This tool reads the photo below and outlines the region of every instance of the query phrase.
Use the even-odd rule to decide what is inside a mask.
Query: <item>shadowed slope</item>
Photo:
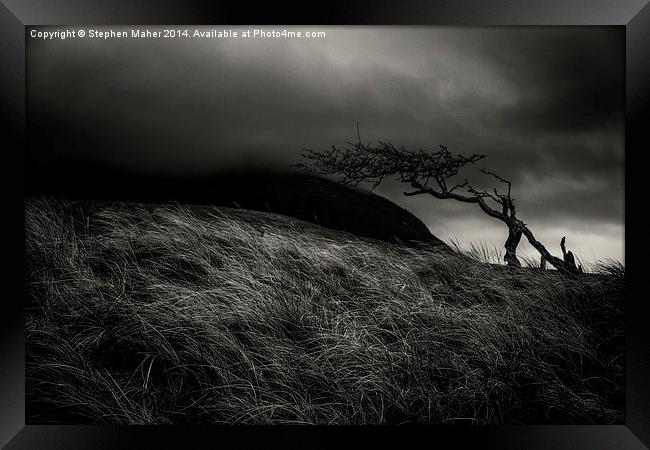
[[[186,204],[197,204],[223,206],[276,213],[365,237],[414,245],[422,244],[448,247],[441,240],[432,235],[422,221],[404,209],[384,198],[369,192],[351,188],[317,176],[300,173],[256,170],[220,172],[203,178],[179,179],[135,175],[98,165],[61,163],[42,170],[28,184],[32,190],[31,194],[60,194],[74,200],[111,200],[158,203],[175,201]]]

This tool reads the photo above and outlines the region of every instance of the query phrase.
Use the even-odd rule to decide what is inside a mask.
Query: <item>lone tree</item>
[[[494,178],[507,188],[504,194],[494,187],[492,192],[475,189],[466,179],[461,183],[454,184],[452,178],[456,177],[461,169],[483,159],[485,155],[475,154],[468,156],[451,154],[445,146],[440,146],[440,150],[433,152],[407,150],[403,147],[397,147],[387,142],[379,142],[375,145],[364,145],[359,138],[357,143],[349,143],[346,149],[340,149],[333,146],[330,150],[321,152],[304,148],[303,157],[310,161],[295,166],[316,174],[339,176],[343,183],[356,186],[363,182],[372,183],[372,190],[387,178],[393,177],[409,186],[413,189],[403,194],[407,196],[428,195],[438,199],[453,199],[461,202],[477,204],[484,213],[503,222],[507,226],[508,234],[505,244],[505,262],[512,267],[522,267],[517,255],[517,248],[523,235],[541,255],[541,267],[546,268],[546,261],[562,272],[581,273],[583,268],[576,266],[575,259],[572,253],[566,251],[564,236],[562,240],[563,259],[553,256],[542,243],[538,241],[525,223],[517,217],[515,202],[512,196],[512,183],[493,172],[483,169],[479,172]]]

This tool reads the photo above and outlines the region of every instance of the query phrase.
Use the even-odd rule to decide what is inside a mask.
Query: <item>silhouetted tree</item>
[[[338,176],[343,183],[356,186],[363,182],[372,183],[372,190],[387,178],[393,177],[409,186],[413,189],[403,194],[407,196],[428,195],[438,199],[451,199],[467,203],[477,204],[484,213],[506,224],[508,231],[508,236],[504,245],[505,255],[504,259],[508,266],[520,268],[521,264],[517,256],[517,248],[523,235],[542,256],[541,268],[544,268],[547,261],[559,270],[576,274],[582,270],[576,266],[573,254],[565,251],[565,238],[561,239],[564,259],[553,256],[542,243],[538,241],[525,223],[517,217],[515,202],[512,196],[512,183],[493,172],[483,169],[479,172],[494,178],[507,187],[506,191],[502,192],[495,188],[491,192],[476,189],[467,181],[454,184],[452,178],[456,177],[462,168],[483,159],[485,155],[475,154],[468,156],[451,154],[445,146],[440,146],[440,151],[430,152],[422,150],[414,151],[385,142],[379,142],[375,145],[364,145],[359,136],[358,143],[349,143],[346,149],[340,149],[333,146],[330,150],[321,152],[304,148],[303,157],[309,160],[307,164],[299,162],[296,166],[316,174]]]

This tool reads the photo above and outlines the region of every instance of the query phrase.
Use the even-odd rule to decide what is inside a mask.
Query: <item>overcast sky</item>
[[[453,153],[481,153],[488,156],[480,165],[511,179],[520,217],[557,254],[560,238],[566,234],[569,246],[585,261],[624,257],[624,29],[609,27],[518,27],[494,28],[424,27],[289,27],[293,30],[326,32],[326,38],[302,39],[70,39],[45,41],[28,38],[28,91],[30,106],[52,129],[51,145],[38,147],[38,160],[44,162],[64,156],[83,156],[88,159],[109,162],[137,171],[177,174],[199,173],[245,164],[283,168],[300,160],[301,148],[324,149],[356,140],[355,122],[359,122],[364,143],[382,140],[414,148],[435,149],[442,143]],[[404,187],[389,183],[375,190],[414,213],[428,225],[433,234],[447,241],[454,238],[463,245],[479,241],[502,248],[506,233],[502,223],[483,215],[475,205],[400,195]],[[280,30],[284,27],[225,27],[239,31],[257,28]],[[482,175],[471,171],[470,178],[479,181]]]

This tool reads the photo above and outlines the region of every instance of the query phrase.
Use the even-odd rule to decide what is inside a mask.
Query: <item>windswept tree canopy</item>
[[[485,155],[475,154],[468,157],[461,155],[452,155],[445,146],[440,146],[440,151],[432,152],[421,150],[414,151],[401,147],[397,147],[390,143],[380,141],[374,146],[366,146],[360,142],[348,144],[348,148],[342,149],[334,147],[329,151],[321,152],[308,149],[304,149],[303,156],[310,161],[309,165],[300,162],[297,166],[317,174],[337,175],[344,184],[358,185],[363,182],[370,182],[375,189],[387,177],[395,177],[400,181],[422,189],[437,188],[441,194],[450,194],[462,187],[468,186],[466,183],[448,187],[448,181],[457,175],[462,167],[485,158]]]

